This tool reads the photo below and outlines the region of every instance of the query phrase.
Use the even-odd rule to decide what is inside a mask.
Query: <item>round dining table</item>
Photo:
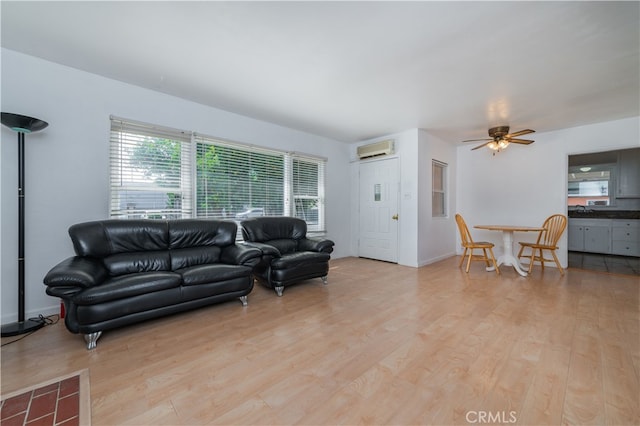
[[[522,266],[514,254],[513,249],[513,236],[514,232],[536,232],[543,231],[545,228],[538,227],[503,225],[475,225],[474,228],[495,231],[501,231],[503,239],[503,252],[497,259],[497,264],[499,268],[502,264],[511,266],[522,276],[526,276],[529,274]],[[492,271],[495,269],[492,265],[486,268],[486,271]]]

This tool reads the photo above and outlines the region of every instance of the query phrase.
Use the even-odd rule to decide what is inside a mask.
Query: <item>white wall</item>
[[[26,317],[58,311],[58,301],[46,295],[42,279],[51,267],[74,252],[66,229],[76,222],[108,218],[108,164],[110,115],[193,131],[226,139],[284,150],[303,152],[328,158],[326,178],[326,204],[328,237],[336,242],[334,258],[350,255],[350,222],[343,219],[350,216],[350,188],[343,183],[349,181],[349,149],[347,144],[241,116],[66,67],[2,48],[1,54],[2,78],[1,110],[37,117],[50,123],[47,129],[26,136],[26,242]],[[1,262],[1,323],[14,322],[17,315],[17,135],[2,125],[0,201]]]
[[[418,220],[418,265],[421,266],[438,261],[456,254],[455,242],[450,238],[451,234],[457,232],[455,221],[457,185],[456,178],[456,150],[455,146],[442,140],[425,130],[419,130],[419,151],[418,181],[421,187]],[[446,185],[448,205],[446,207],[447,217],[432,217],[432,163],[433,159],[447,164]]]
[[[457,173],[457,211],[462,214],[470,228],[475,239],[494,242],[501,253],[502,239],[498,232],[473,229],[476,224],[541,225],[545,218],[554,213],[567,214],[567,155],[635,147],[640,145],[640,117],[626,119],[531,135],[536,142],[528,146],[511,146],[493,157],[489,149],[471,151],[468,145],[457,147],[458,168]],[[559,258],[562,265],[567,266],[567,231],[560,240]],[[514,240],[532,240],[535,236],[525,233],[517,233]],[[457,252],[461,253],[458,235],[455,235]]]

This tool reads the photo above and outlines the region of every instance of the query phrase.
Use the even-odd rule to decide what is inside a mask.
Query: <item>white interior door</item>
[[[359,204],[360,210],[359,243],[359,256],[391,262],[397,262],[398,256],[398,195],[399,191],[398,170],[398,162],[396,158],[370,162],[360,164]]]

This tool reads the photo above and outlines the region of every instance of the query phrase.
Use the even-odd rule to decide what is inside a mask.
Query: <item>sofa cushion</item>
[[[69,229],[69,234],[72,240],[76,254],[80,256],[87,256],[100,258],[119,253],[164,250],[168,249],[168,226],[167,221],[157,220],[124,220],[112,219],[108,220],[88,222],[72,225]]]
[[[281,269],[298,268],[302,266],[318,263],[327,263],[330,258],[330,254],[323,252],[298,252],[294,253],[290,253],[282,256],[282,257],[273,259],[271,263],[271,269]]]
[[[201,265],[180,269],[175,272],[179,273],[182,277],[183,285],[187,286],[194,285],[218,282],[222,281],[231,280],[237,278],[247,277],[251,275],[252,268],[238,265],[214,264],[212,265]]]
[[[172,250],[170,251],[171,265],[171,269],[175,271],[188,267],[206,264],[214,264],[220,262],[220,257],[221,249],[215,245],[210,247],[197,247]]]
[[[100,285],[88,288],[73,297],[73,302],[78,305],[90,305],[154,292],[180,286],[182,280],[179,274],[172,272],[144,272],[114,277],[110,278]]]
[[[170,271],[170,258],[169,253],[166,249],[165,251],[157,251],[126,253],[121,253],[108,256],[103,259],[103,264],[112,276],[116,276],[130,274],[140,272],[165,271]]]
[[[237,224],[231,221],[207,220],[203,219],[181,219],[168,221],[169,231],[169,248],[172,249],[213,246],[224,247],[235,243],[237,228]]]

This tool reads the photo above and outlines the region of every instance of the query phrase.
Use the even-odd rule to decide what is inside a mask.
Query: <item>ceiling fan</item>
[[[462,142],[486,141],[486,142],[471,149],[474,150],[487,146],[494,151],[499,151],[508,147],[510,143],[513,143],[527,145],[533,143],[533,140],[524,139],[520,139],[516,137],[536,132],[533,130],[527,129],[519,131],[513,133],[509,133],[509,126],[499,126],[488,129],[489,138],[483,139],[466,140]]]

